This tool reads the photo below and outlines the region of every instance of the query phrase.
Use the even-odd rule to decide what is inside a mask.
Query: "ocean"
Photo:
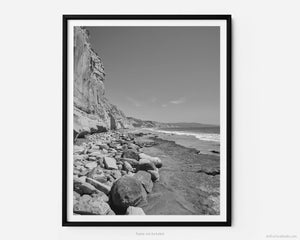
[[[193,136],[200,140],[205,141],[215,142],[220,143],[220,127],[214,127],[208,126],[210,127],[185,127],[167,128],[153,129],[153,131],[172,134],[179,135]]]

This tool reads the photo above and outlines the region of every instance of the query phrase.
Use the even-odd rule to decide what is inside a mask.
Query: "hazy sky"
[[[105,72],[107,73],[105,84],[107,98],[127,115],[145,120],[154,120],[164,122],[193,122],[219,124],[219,105],[220,98],[219,94],[220,82],[220,48],[219,27],[89,27],[91,45],[103,60]]]

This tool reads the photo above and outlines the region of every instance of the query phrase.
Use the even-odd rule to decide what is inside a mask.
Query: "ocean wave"
[[[196,137],[198,139],[203,141],[207,141],[220,142],[220,134],[212,133],[195,133],[183,131],[170,131],[154,129],[150,129],[153,131],[163,133],[179,135],[192,136]]]

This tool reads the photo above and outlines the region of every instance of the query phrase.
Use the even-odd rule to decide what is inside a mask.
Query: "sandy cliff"
[[[74,135],[81,134],[105,131],[110,129],[129,128],[131,125],[122,111],[118,109],[115,105],[111,104],[105,96],[105,89],[104,84],[105,78],[105,74],[102,60],[98,55],[91,47],[87,31],[80,27],[75,27],[74,30],[74,110],[73,114],[74,118]]]

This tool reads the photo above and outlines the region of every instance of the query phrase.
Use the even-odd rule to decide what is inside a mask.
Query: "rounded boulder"
[[[135,178],[141,182],[147,193],[150,193],[151,192],[153,187],[153,183],[151,179],[151,174],[145,171],[139,171],[134,175],[134,179]]]
[[[111,189],[110,196],[111,201],[113,208],[117,213],[124,214],[129,206],[141,206],[147,203],[147,194],[141,182],[137,179],[133,177],[125,175],[116,181],[114,183]]]
[[[123,152],[122,157],[123,158],[129,158],[134,159],[138,161],[140,159],[139,154],[136,150],[130,149],[128,150]]]

